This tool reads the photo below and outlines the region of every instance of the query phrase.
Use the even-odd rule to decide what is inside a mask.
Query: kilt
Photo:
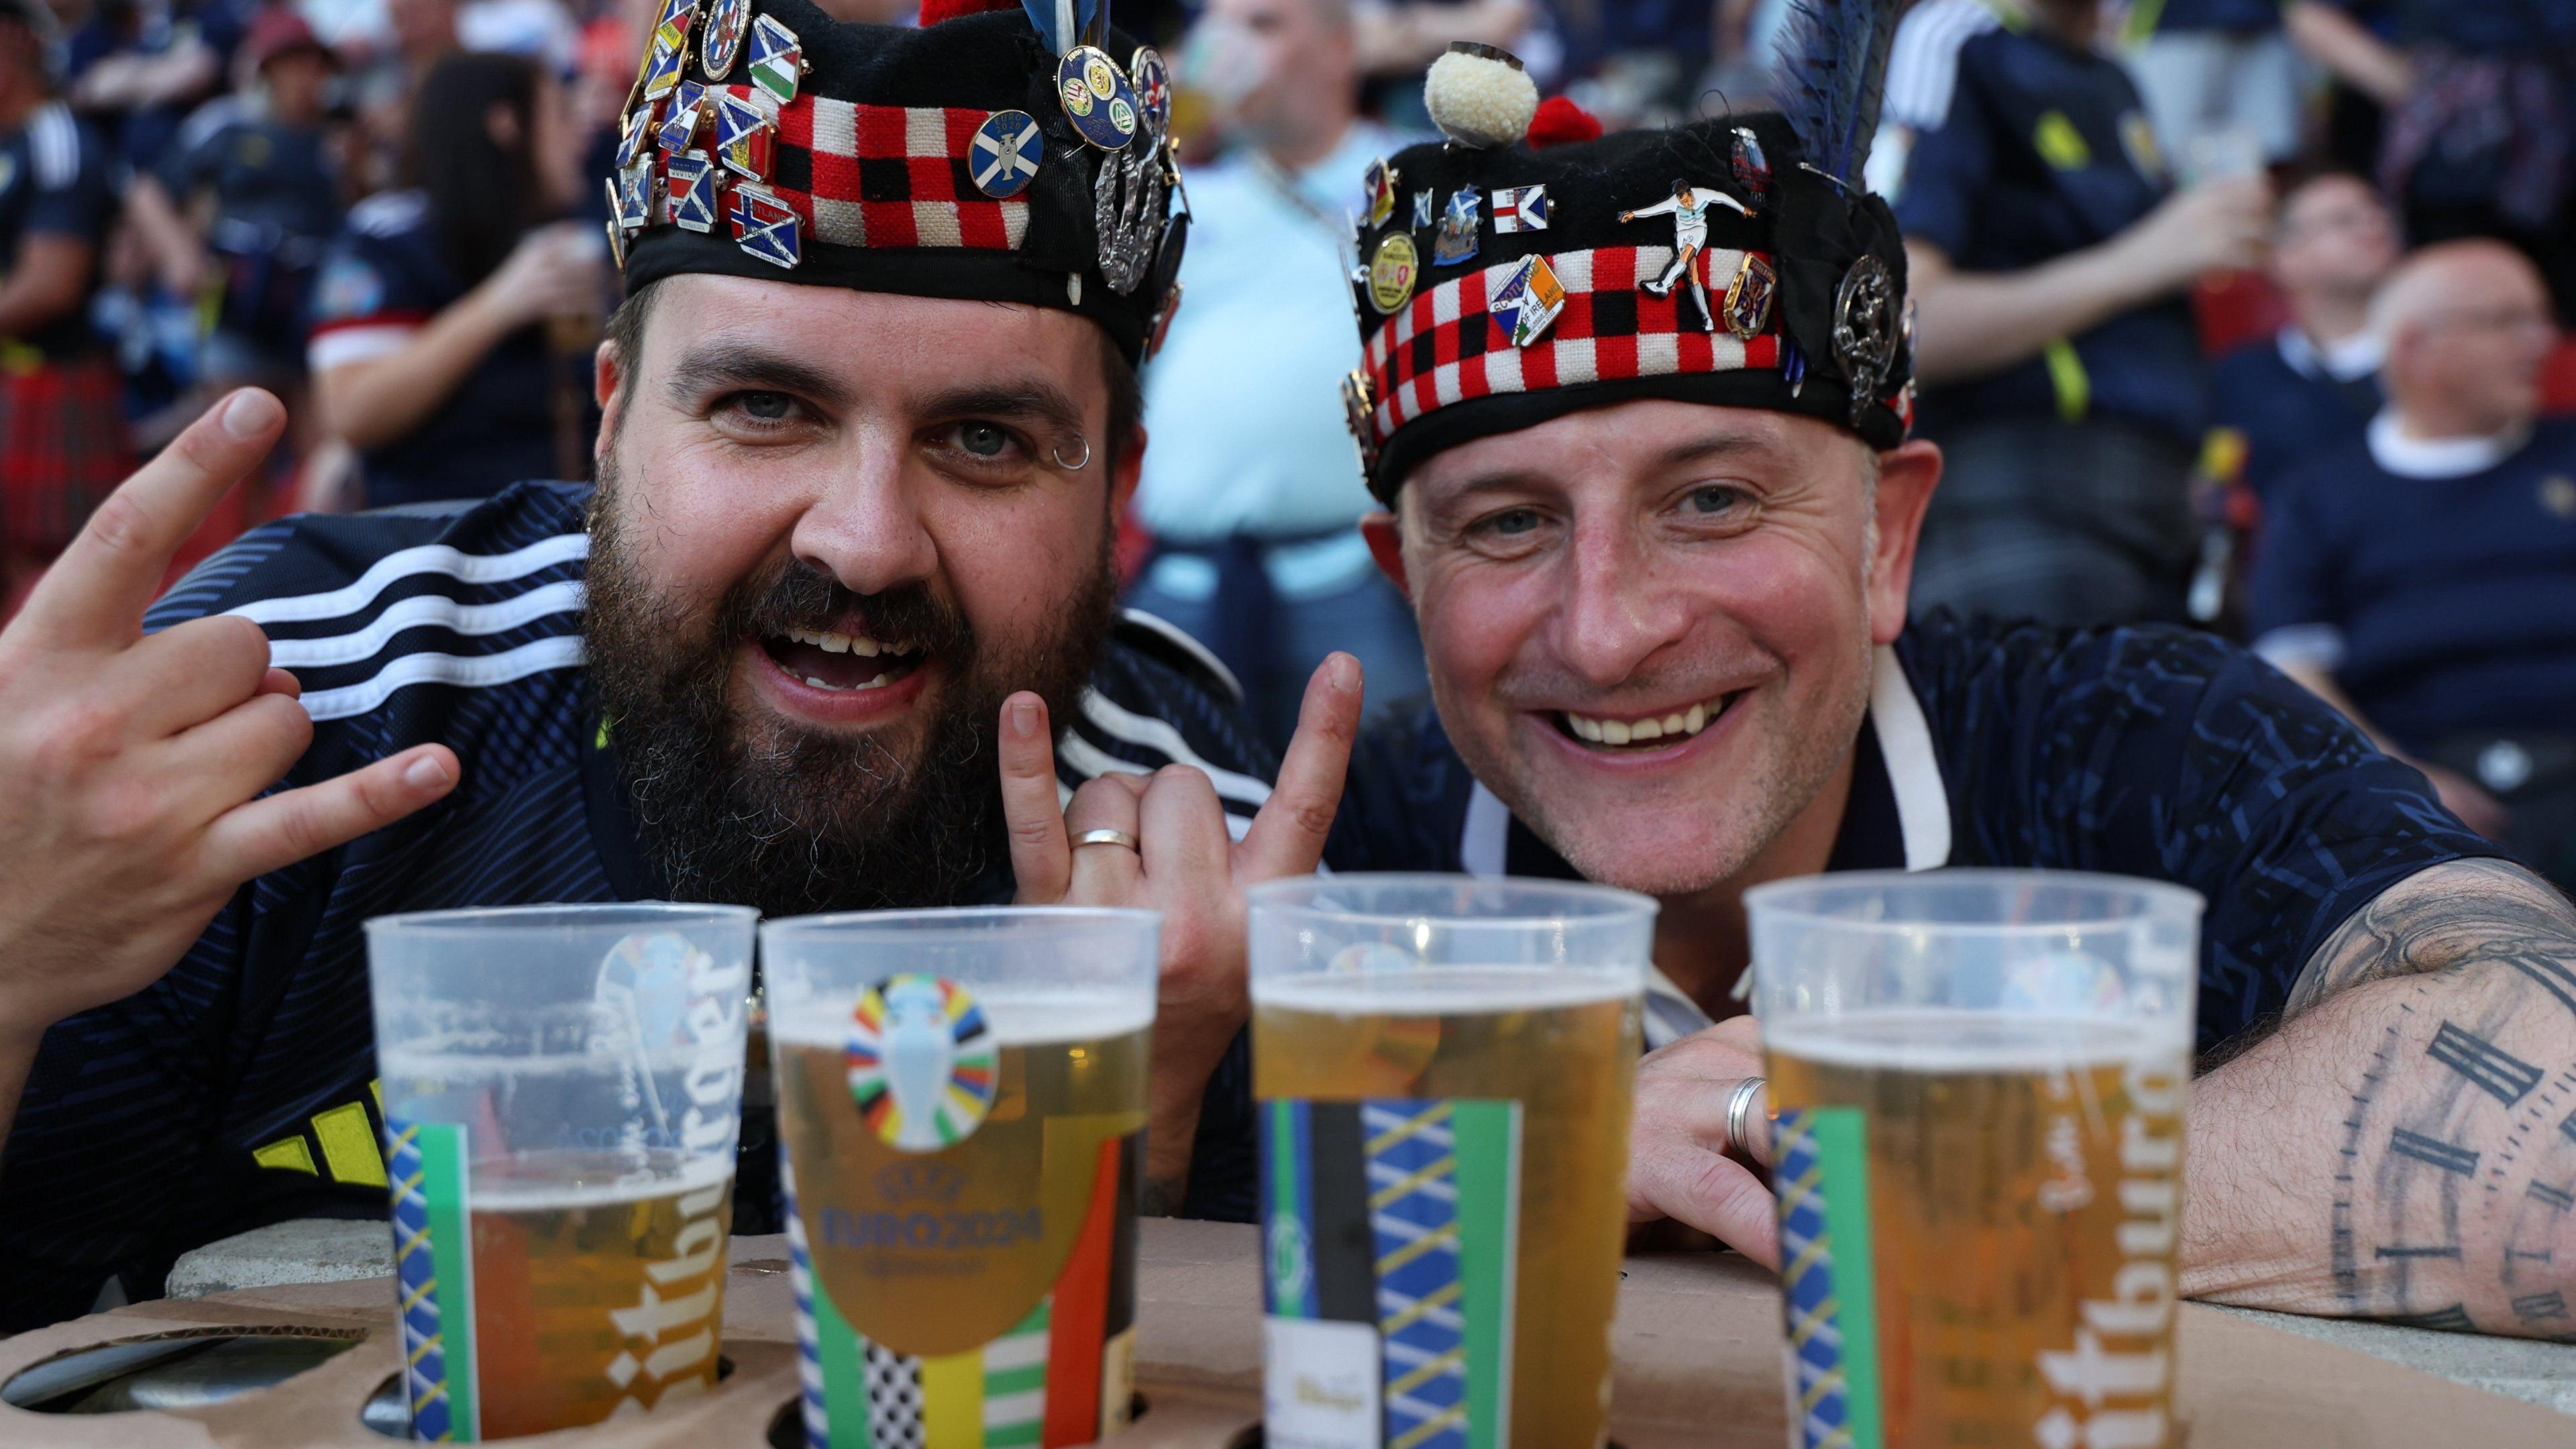
[[[111,358],[100,356],[0,367],[0,554],[49,560],[69,545],[92,511],[131,472],[132,462],[123,407],[123,381]]]

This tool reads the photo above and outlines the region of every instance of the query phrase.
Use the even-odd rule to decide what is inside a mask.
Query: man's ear
[[[594,353],[594,399],[601,412],[601,420],[594,442],[594,459],[606,457],[619,422],[619,413],[623,399],[620,386],[623,374],[623,360],[612,341],[603,340]]]
[[[1403,557],[1400,519],[1393,512],[1381,508],[1364,515],[1358,525],[1374,559],[1383,574],[1410,603],[1411,594]]]
[[[1110,477],[1112,517],[1124,518],[1140,480],[1142,463],[1149,440],[1147,430],[1139,423],[1119,450],[1117,464]]]
[[[1892,644],[1907,621],[1911,574],[1923,518],[1942,471],[1942,455],[1935,444],[1917,439],[1879,455],[1879,474],[1876,490],[1876,549],[1869,580],[1869,605],[1873,642]]]

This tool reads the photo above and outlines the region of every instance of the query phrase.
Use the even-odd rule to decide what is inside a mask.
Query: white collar
[[[2463,477],[2488,471],[2517,453],[2530,438],[2531,428],[2527,423],[2498,434],[2428,439],[2409,437],[2403,432],[2394,408],[2384,409],[2374,416],[2365,433],[2372,458],[2381,469],[2396,476],[2424,480],[2439,480]]]
[[[2277,335],[2277,347],[2285,363],[2300,374],[2313,378],[2323,375],[2339,382],[2353,381],[2378,371],[2385,359],[2384,339],[2368,328],[2321,347],[2295,324],[2284,325]]]
[[[1876,648],[1869,716],[1875,730],[1899,820],[1906,870],[1932,869],[1947,864],[1952,850],[1952,821],[1946,791],[1923,710],[1891,645]],[[1471,875],[1494,878],[1505,874],[1510,811],[1479,779],[1473,784],[1462,832],[1461,865]]]

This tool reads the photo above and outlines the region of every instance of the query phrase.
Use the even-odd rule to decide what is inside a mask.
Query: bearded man
[[[658,43],[631,107],[615,232],[629,294],[598,357],[598,487],[526,482],[479,504],[286,521],[252,532],[149,607],[172,549],[279,435],[284,410],[255,390],[230,396],[117,493],[0,642],[0,1258],[0,1330],[85,1312],[109,1283],[149,1296],[179,1251],[285,1216],[383,1211],[362,920],[397,910],[668,897],[752,904],[766,912],[1065,899],[1172,905],[1154,1128],[1186,1161],[1198,1090],[1241,1026],[1240,929],[1194,929],[1187,902],[1223,895],[1208,876],[1310,870],[1340,782],[1340,748],[1322,753],[1268,813],[1270,767],[1222,670],[1168,626],[1114,612],[1113,529],[1142,461],[1136,369],[1177,296],[1159,96],[1125,147],[1087,144],[1052,98],[1055,55],[1016,8],[907,29],[835,23],[807,0],[756,0],[750,69],[715,85],[697,45]],[[1148,813],[1188,803],[1226,822],[1209,847],[1175,862],[1067,841],[1058,790],[1100,775]],[[775,1147],[760,1109],[745,1129],[736,1228],[775,1230]],[[1307,716],[1346,742],[1358,714],[1357,667],[1339,657],[1320,671]],[[997,742],[1006,730],[1056,741],[1055,778],[1015,777],[1006,816]],[[1094,229],[1096,188],[1135,189],[1109,237]],[[1147,1173],[1167,1202],[1183,1190],[1153,1156]],[[1250,1171],[1217,1149],[1207,1170]]]

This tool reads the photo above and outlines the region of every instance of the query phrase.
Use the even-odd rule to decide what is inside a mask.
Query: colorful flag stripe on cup
[[[1800,1449],[1881,1449],[1882,1439],[1864,1111],[1853,1107],[1779,1110],[1774,1127],[1778,1164],[1774,1177],[1779,1225],[1790,1420]]]
[[[387,1120],[386,1134],[406,1397],[416,1438],[434,1442],[478,1442],[471,1242],[464,1127],[457,1124]]]
[[[1515,1101],[1406,1098],[1351,1102],[1267,1101],[1260,1114],[1264,1192],[1267,1411],[1277,1436],[1350,1449],[1504,1449],[1509,1443],[1512,1325],[1516,1281],[1521,1113]]]
[[[813,1273],[808,1240],[797,1206],[794,1173],[782,1143],[781,1170],[803,1377],[803,1412],[810,1449],[1044,1449],[1093,1443],[1128,1424],[1133,1394],[1135,1220],[1119,1208],[1133,1196],[1141,1166],[1141,1133],[1102,1142],[1082,1229],[1054,1286],[1016,1326],[979,1349],[931,1358],[902,1354],[870,1341],[852,1328]]]

